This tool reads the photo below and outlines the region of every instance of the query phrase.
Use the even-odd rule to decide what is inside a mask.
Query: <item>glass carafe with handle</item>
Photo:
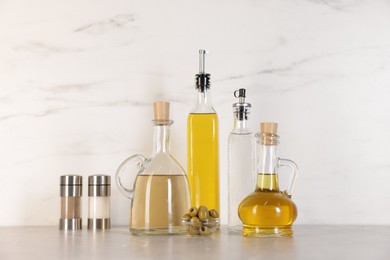
[[[296,165],[292,160],[277,158],[276,148],[278,144],[277,123],[264,122],[266,123],[260,123],[261,132],[256,135],[258,148],[257,153],[258,158],[257,165],[257,182],[255,191],[249,194],[240,204],[238,208],[239,217],[243,223],[243,235],[248,236],[288,236],[293,234],[292,225],[297,216],[297,208],[295,204],[291,199],[292,192],[298,170]],[[289,167],[291,171],[289,182],[287,189],[282,191],[279,189],[278,174],[279,168],[284,166]]]
[[[190,207],[190,197],[188,181],[185,171],[170,153],[169,146],[169,129],[173,121],[169,119],[169,102],[154,102],[154,149],[150,158],[146,158],[142,155],[138,154],[131,156],[120,165],[116,174],[116,183],[120,191],[127,197],[131,199],[130,228],[130,232],[135,235],[167,235],[182,234],[186,233],[186,228],[181,224],[182,217]],[[123,178],[125,174],[137,174],[133,187],[126,187],[122,182]],[[138,173],[130,170],[134,170],[134,165],[138,166]]]

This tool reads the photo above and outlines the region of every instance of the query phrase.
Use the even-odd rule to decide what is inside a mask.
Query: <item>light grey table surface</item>
[[[293,237],[276,238],[247,238],[238,234],[226,232],[226,227],[222,227],[218,234],[208,237],[174,236],[132,236],[126,227],[116,227],[103,232],[95,232],[84,229],[80,231],[70,232],[59,231],[57,227],[0,227],[0,260],[17,259],[167,259],[240,259],[244,260],[255,259],[381,259],[390,259],[390,226],[294,226],[295,233]]]

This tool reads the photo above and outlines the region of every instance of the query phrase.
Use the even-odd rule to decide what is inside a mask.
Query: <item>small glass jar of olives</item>
[[[208,236],[215,232],[219,225],[219,214],[217,210],[213,209],[209,210],[206,206],[200,206],[199,208],[191,207],[188,212],[184,215],[182,219],[182,223],[187,227],[188,234],[193,235],[203,235]]]

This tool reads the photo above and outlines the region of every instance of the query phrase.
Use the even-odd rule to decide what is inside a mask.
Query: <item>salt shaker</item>
[[[111,178],[109,175],[93,175],[88,178],[89,211],[88,218],[88,229],[101,229],[101,230],[110,228],[110,212]]]
[[[62,230],[77,230],[82,228],[81,207],[82,185],[82,176],[76,175],[64,175],[60,177],[60,185],[61,207],[61,217],[59,221],[59,228]]]

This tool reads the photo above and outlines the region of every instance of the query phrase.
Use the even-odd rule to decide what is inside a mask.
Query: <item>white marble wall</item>
[[[194,89],[194,76],[198,68],[198,48],[208,48],[207,70],[212,74],[212,96],[220,121],[221,214],[226,213],[227,198],[226,161],[227,136],[232,127],[233,90],[243,87],[248,89],[248,99],[252,104],[251,127],[257,130],[259,121],[270,120],[280,122],[280,156],[295,159],[300,168],[294,199],[299,208],[298,224],[390,224],[390,38],[390,0],[306,0],[184,1],[72,0],[64,1],[34,0],[1,0],[0,6],[0,225],[57,225],[59,215],[59,176],[66,173],[82,174],[85,178],[91,174],[114,174],[118,165],[130,154],[151,152],[151,103],[157,99],[171,100],[172,116],[175,121],[172,130],[172,152],[186,168],[186,118],[192,104]],[[121,195],[113,184],[112,205],[113,224],[128,224],[129,201]]]

